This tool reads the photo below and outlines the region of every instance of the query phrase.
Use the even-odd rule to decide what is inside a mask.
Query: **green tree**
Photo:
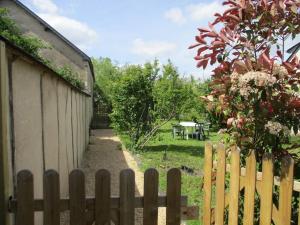
[[[140,139],[144,135],[152,128],[154,103],[153,96],[153,87],[158,71],[158,64],[156,61],[152,64],[147,62],[144,66],[134,65],[126,66],[122,69],[121,74],[117,82],[113,84],[112,101],[112,112],[110,115],[113,127],[120,132],[125,132],[130,136],[132,143],[134,149],[138,148]]]

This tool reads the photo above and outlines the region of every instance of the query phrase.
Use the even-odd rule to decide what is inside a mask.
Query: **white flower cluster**
[[[230,90],[233,92],[239,91],[241,96],[244,96],[246,99],[252,93],[257,93],[258,91],[257,87],[271,86],[276,82],[276,78],[269,74],[261,71],[251,71],[244,74],[239,74],[235,72],[231,74],[231,81],[232,85]],[[251,86],[252,82],[256,87]]]
[[[279,135],[281,131],[283,135],[286,136],[290,135],[290,131],[287,126],[285,126],[278,122],[268,121],[268,122],[265,126],[265,130],[266,128],[269,132],[269,133],[274,135],[279,136]]]
[[[281,79],[288,75],[288,73],[287,69],[283,66],[276,64],[274,64],[273,67],[273,73],[274,75],[278,75],[279,79]]]

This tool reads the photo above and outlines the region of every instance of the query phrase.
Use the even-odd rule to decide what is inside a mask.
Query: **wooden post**
[[[240,180],[240,153],[236,146],[232,148],[231,153],[231,158],[230,179],[230,190],[229,215],[229,224],[232,225],[238,225],[239,202]]]
[[[166,224],[169,225],[180,225],[181,219],[181,204],[180,200],[181,192],[181,173],[179,169],[175,168],[168,170],[167,177],[167,199],[166,220]]]
[[[225,200],[225,182],[226,162],[226,153],[225,148],[223,144],[219,144],[217,148],[217,168],[216,187],[216,198],[215,217],[215,224],[218,225],[223,225],[224,223]]]
[[[205,146],[205,150],[204,169],[204,181],[203,179],[204,185],[204,191],[203,189],[204,194],[203,213],[203,221],[202,221],[204,225],[210,225],[211,223],[211,208],[212,188],[212,177],[213,155],[213,151],[212,144],[210,143],[206,143]]]
[[[10,190],[9,174],[9,170],[8,165],[9,159],[8,155],[9,149],[9,142],[10,138],[9,133],[9,96],[8,73],[8,69],[5,43],[2,41],[0,41],[0,224],[4,224],[6,225],[10,224],[8,213],[8,209],[7,208],[9,195],[12,188]]]

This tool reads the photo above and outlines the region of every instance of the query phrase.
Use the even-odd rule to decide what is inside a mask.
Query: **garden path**
[[[139,170],[137,162],[129,151],[122,150],[122,146],[119,138],[115,135],[111,129],[101,129],[99,130],[93,130],[90,139],[90,144],[88,149],[85,153],[81,168],[82,168],[86,176],[86,189],[87,195],[94,196],[95,174],[98,169],[106,169],[110,171],[111,175],[111,195],[119,195],[119,175],[120,171],[124,169],[130,168],[135,171],[136,189],[136,196],[143,195],[143,173]],[[142,209],[137,209],[135,217],[135,224],[137,225],[142,224]],[[165,214],[164,209],[159,209],[159,217],[158,224],[161,225],[165,224]]]

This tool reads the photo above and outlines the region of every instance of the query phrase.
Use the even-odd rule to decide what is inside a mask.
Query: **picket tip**
[[[33,175],[31,171],[29,170],[22,170],[18,172],[17,177],[19,179],[23,179],[21,180],[26,179],[27,179],[31,178],[32,180],[33,176]]]

